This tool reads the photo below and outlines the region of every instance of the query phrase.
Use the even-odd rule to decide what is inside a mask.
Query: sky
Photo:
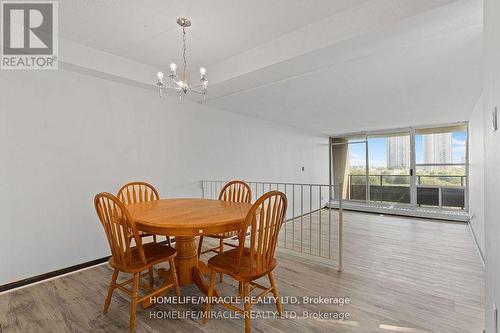
[[[369,165],[375,167],[387,167],[387,138],[368,138],[369,156]],[[458,163],[462,162],[465,158],[466,143],[467,135],[465,131],[461,132],[454,132],[452,136],[453,144],[453,162]],[[350,163],[351,166],[365,166],[365,143],[354,143],[349,145]],[[416,159],[418,161],[423,161],[423,150],[422,135],[415,135]]]

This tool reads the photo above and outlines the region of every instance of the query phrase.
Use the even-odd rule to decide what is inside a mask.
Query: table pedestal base
[[[201,292],[207,295],[209,286],[202,276],[210,274],[210,270],[204,262],[198,260],[197,255],[197,249],[195,237],[176,237],[176,245],[177,255],[175,259],[176,270],[180,286],[185,286],[195,284]],[[164,279],[163,285],[171,284],[172,282],[171,270],[160,268],[157,273]],[[144,309],[151,305],[151,299],[145,299],[142,305]],[[155,297],[161,297],[165,295],[170,290],[168,290]],[[214,297],[218,297],[220,296],[217,290],[214,290]]]

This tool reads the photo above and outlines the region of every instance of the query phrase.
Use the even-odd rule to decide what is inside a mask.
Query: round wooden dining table
[[[208,286],[202,275],[208,274],[209,270],[205,263],[198,260],[196,237],[200,235],[207,235],[237,230],[240,228],[252,204],[230,202],[206,199],[162,199],[153,201],[130,204],[126,205],[138,229],[145,232],[158,235],[175,236],[175,247],[178,253],[175,259],[179,285],[184,286],[194,284],[206,294],[208,290]],[[165,278],[165,284],[169,283],[169,272],[159,268],[158,273]],[[151,304],[146,302],[142,305],[146,307]]]

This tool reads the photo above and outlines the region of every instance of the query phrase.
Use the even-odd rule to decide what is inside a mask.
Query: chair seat
[[[109,264],[113,267],[125,272],[134,273],[140,272],[145,270],[152,266],[157,264],[168,260],[172,257],[175,257],[177,253],[173,247],[159,244],[155,243],[142,244],[142,246],[146,260],[146,264],[143,263],[140,257],[137,247],[133,247],[131,250],[131,263],[127,268],[115,265],[113,257],[109,258]]]
[[[258,272],[249,275],[250,255],[249,249],[245,248],[240,266],[239,272],[236,272],[236,268],[238,260],[238,249],[234,249],[218,254],[214,256],[208,260],[208,267],[214,271],[219,272],[230,275],[237,280],[242,282],[247,281],[251,281],[265,275],[274,269],[276,265],[276,259],[273,259],[272,263],[268,266],[266,270]],[[255,259],[254,262],[255,265]]]
[[[206,237],[220,239],[224,239],[236,236],[239,234],[239,230],[235,230],[233,231],[227,232],[210,235],[206,235]]]

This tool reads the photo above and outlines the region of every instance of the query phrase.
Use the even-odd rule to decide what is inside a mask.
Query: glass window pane
[[[452,208],[457,208],[464,209],[465,207],[465,189],[457,188],[456,189],[452,188],[443,188],[442,191],[442,205],[443,207]]]
[[[432,188],[418,187],[417,190],[417,204],[420,206],[439,206],[439,188]]]
[[[420,206],[424,206],[439,207],[439,192],[441,189],[441,203],[442,207],[454,209],[465,209],[465,189],[461,188],[449,188],[429,187],[417,187],[417,204]]]
[[[385,137],[377,136],[368,138],[368,154],[369,158],[370,174],[407,174],[410,166],[410,138],[409,134],[395,134]]]
[[[385,202],[410,203],[410,194],[411,176],[409,175],[410,163],[410,137],[409,133],[389,133],[391,134],[372,136],[368,137],[369,174],[370,194],[370,201]]]
[[[417,185],[447,186],[466,186],[467,184],[466,170],[465,166],[460,165],[456,166],[417,166],[416,172],[417,178]]]
[[[416,159],[416,163],[419,164],[466,163],[466,153],[467,129],[465,125],[459,125],[461,126],[446,127],[442,128],[422,129],[416,131],[415,141]]]
[[[349,143],[349,183],[347,197],[351,200],[357,200],[362,201],[366,200],[366,143]]]
[[[468,185],[468,180],[466,172],[467,144],[468,137],[466,124],[459,125],[415,129],[415,151],[410,150],[413,146],[410,133],[400,130],[367,134],[359,134],[332,139],[332,157],[333,179],[334,184],[343,183],[344,198],[349,200],[398,203],[410,204],[412,194],[416,192],[416,198],[412,198],[420,206],[440,207],[456,209],[465,209],[465,189]],[[416,184],[412,184],[413,178],[409,173],[412,167],[416,178]],[[416,164],[412,166],[410,161],[414,159]],[[415,192],[410,191],[416,185]],[[333,195],[339,197],[340,193]]]

